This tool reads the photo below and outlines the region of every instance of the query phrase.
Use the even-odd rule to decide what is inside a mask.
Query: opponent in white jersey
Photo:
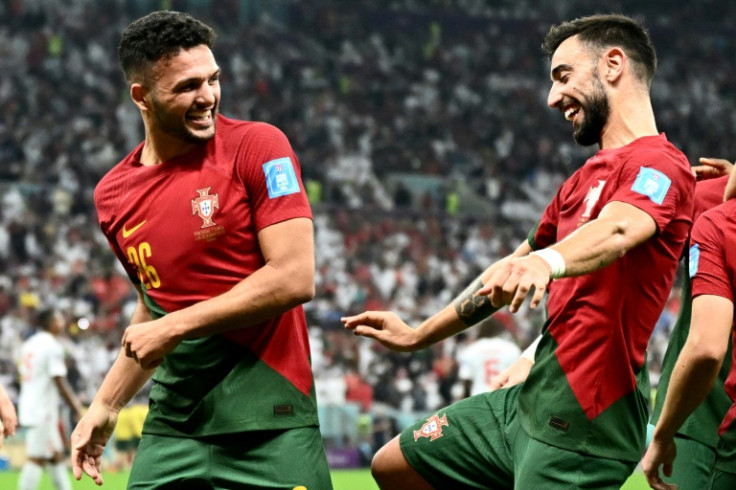
[[[27,428],[26,437],[27,460],[22,469],[19,481],[19,490],[35,490],[41,478],[44,466],[49,465],[49,475],[56,488],[62,490],[70,490],[71,486],[65,462],[64,445],[60,429],[59,404],[62,396],[80,418],[82,413],[82,406],[67,384],[66,379],[67,370],[64,360],[64,349],[56,338],[65,328],[65,318],[58,310],[48,309],[40,312],[38,316],[39,330],[24,342],[21,352],[22,356],[20,368],[21,382],[18,411],[20,425]]]
[[[459,370],[458,375],[463,384],[465,397],[474,395],[491,390],[491,379],[507,368],[518,359],[521,354],[520,348],[511,338],[510,334],[500,321],[490,317],[480,325],[476,339],[458,354]]]

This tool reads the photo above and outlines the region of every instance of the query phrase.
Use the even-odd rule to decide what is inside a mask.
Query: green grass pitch
[[[371,477],[368,469],[359,469],[355,470],[332,470],[332,477],[334,490],[378,490],[377,486]],[[104,483],[103,487],[97,487],[92,480],[85,476],[80,483],[72,479],[72,489],[77,490],[124,490],[129,475],[124,472],[118,473],[103,473]],[[641,471],[636,471],[622,488],[622,490],[644,490],[649,488]],[[11,490],[17,488],[18,471],[0,471],[0,489]],[[45,474],[37,490],[54,490],[53,485]]]

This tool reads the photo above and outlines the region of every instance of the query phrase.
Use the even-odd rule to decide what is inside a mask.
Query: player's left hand
[[[152,369],[159,365],[162,361],[163,356],[167,354],[176,347],[178,341],[170,335],[172,329],[164,328],[160,325],[155,325],[158,320],[129,325],[126,329],[122,339],[122,346],[126,356],[133,359],[144,369]]]
[[[541,302],[550,280],[551,268],[542,258],[535,255],[526,256],[506,260],[493,270],[478,293],[488,295],[493,305],[499,307],[508,304],[510,312],[515,313],[532,290],[535,290],[529,303],[532,309],[537,307]]]
[[[346,329],[352,330],[354,335],[372,338],[378,341],[388,348],[395,351],[406,352],[417,350],[424,346],[418,343],[418,332],[401,320],[395,313],[388,311],[368,311],[358,315],[340,318]]]
[[[724,175],[729,175],[734,165],[729,160],[718,158],[702,157],[698,159],[700,164],[690,168],[697,180],[705,180],[720,177]]]
[[[672,465],[676,455],[676,446],[673,440],[663,442],[653,439],[648,448],[642,461],[642,466],[644,473],[651,488],[657,490],[676,490],[678,487],[674,484],[669,484],[663,481],[659,471],[661,465],[662,469],[662,474],[669,477],[672,473]]]

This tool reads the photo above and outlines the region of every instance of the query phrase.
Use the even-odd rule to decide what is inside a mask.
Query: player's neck
[[[150,166],[157,165],[175,158],[191,151],[196,145],[192,143],[185,143],[180,140],[163,135],[153,134],[146,130],[146,137],[143,148],[141,152],[140,161],[144,166]]]
[[[608,121],[601,134],[601,149],[613,149],[625,146],[637,139],[646,136],[655,136],[659,134],[650,99],[646,97],[633,97],[621,101],[610,113]]]

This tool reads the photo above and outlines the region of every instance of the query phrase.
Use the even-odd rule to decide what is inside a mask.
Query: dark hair
[[[501,335],[505,332],[508,331],[504,324],[499,320],[495,318],[488,318],[482,322],[479,328],[478,333],[478,338],[488,337],[489,338],[496,337]]]
[[[143,76],[146,67],[162,59],[174,56],[182,49],[187,49],[201,45],[211,48],[216,38],[216,34],[212,28],[200,21],[185,13],[173,11],[155,11],[131,23],[124,31],[118,47],[118,56],[125,78],[129,82],[135,78]]]
[[[37,324],[41,330],[47,331],[49,328],[57,312],[57,310],[53,308],[45,308],[38,312],[36,318]]]
[[[581,42],[595,48],[604,48],[614,46],[620,46],[629,58],[633,61],[635,74],[643,81],[650,85],[655,73],[657,62],[655,50],[647,30],[640,21],[620,14],[607,14],[582,17],[556,25],[551,27],[546,35],[541,47],[550,59],[562,42],[571,37],[577,35]]]

